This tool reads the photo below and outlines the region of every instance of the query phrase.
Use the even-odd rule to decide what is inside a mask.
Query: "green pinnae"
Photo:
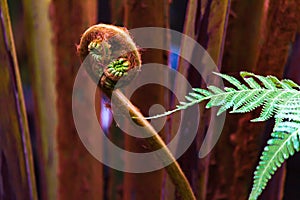
[[[120,58],[119,57],[118,62],[124,62],[126,60],[124,58]]]
[[[123,63],[123,66],[127,67],[131,64],[129,63],[131,62],[127,61]]]
[[[117,69],[120,69],[121,66],[118,64],[117,63],[114,67]]]
[[[90,52],[92,48],[93,50],[95,48],[95,44],[96,43],[92,42],[88,45],[88,49]]]
[[[106,42],[102,42],[99,40],[95,40],[91,42],[90,43],[88,46],[88,50],[92,56],[93,56],[95,60],[99,62],[105,58],[109,57],[111,53],[110,47],[112,46]]]
[[[89,51],[97,50],[100,46],[98,42],[91,42],[88,47]]]
[[[117,71],[113,68],[109,68],[108,71],[109,73],[113,73]]]
[[[112,84],[108,82],[105,82],[105,85],[110,88],[111,86],[112,88]]]
[[[118,76],[120,75],[118,74],[122,73],[118,71],[113,75]]]
[[[120,58],[117,60],[112,61],[107,65],[106,72],[116,79],[118,79],[123,76],[126,75],[128,75],[127,71],[129,70],[129,66],[130,62],[126,59],[124,58]]]
[[[124,75],[125,75],[129,74],[125,72],[129,71],[128,70],[130,63],[129,61],[124,58],[118,58],[120,59],[111,62],[107,67],[107,72],[115,76],[120,77]]]
[[[125,71],[129,68],[123,66],[119,66],[119,68],[117,68],[121,71]]]

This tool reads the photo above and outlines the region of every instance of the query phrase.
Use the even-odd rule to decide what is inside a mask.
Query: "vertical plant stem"
[[[57,176],[57,153],[56,149],[57,145],[55,136],[57,127],[57,109],[55,103],[56,99],[55,82],[55,60],[53,40],[54,35],[49,16],[49,13],[44,11],[50,10],[50,0],[23,0],[25,16],[27,39],[26,38],[28,53],[29,51],[29,63],[31,78],[31,83],[34,96],[35,112],[34,118],[35,122],[36,142],[36,148],[40,151],[34,152],[37,159],[38,165],[37,170],[39,174],[38,179],[39,185],[38,187],[41,198],[46,200],[57,199],[57,187],[58,183]]]
[[[1,129],[0,134],[1,138],[0,143],[0,181],[2,190],[0,198],[9,199],[24,199],[37,200],[37,195],[35,177],[33,163],[31,144],[25,107],[22,87],[14,42],[11,25],[8,7],[6,0],[0,0],[0,58],[1,56],[0,67],[0,91],[1,95],[0,100],[0,110],[3,113],[0,118],[0,125]]]

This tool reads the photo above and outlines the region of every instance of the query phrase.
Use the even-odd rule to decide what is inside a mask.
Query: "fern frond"
[[[299,131],[300,125],[299,121],[294,122],[290,122],[286,121],[275,125],[273,133],[271,134],[272,138],[268,142],[268,146],[265,147],[261,157],[258,165],[254,174],[254,182],[250,196],[248,200],[256,200],[266,186],[268,182],[277,169],[282,165],[282,163],[296,152],[300,151],[300,133]]]
[[[193,92],[191,92],[185,97],[188,102],[182,102],[176,106],[176,109],[157,115],[145,118],[148,119],[153,119],[166,116],[178,111],[187,109],[187,108],[203,101],[208,100],[205,108],[220,106],[219,110],[217,114],[219,115],[231,108],[233,108],[231,113],[245,113],[253,110],[260,106],[263,106],[262,112],[258,118],[251,120],[254,122],[263,121],[267,120],[277,114],[280,109],[280,105],[284,104],[287,101],[291,101],[290,96],[292,99],[299,98],[300,100],[300,92],[297,90],[300,88],[297,84],[290,80],[279,80],[273,76],[269,76],[265,77],[248,72],[241,72],[241,76],[246,83],[245,85],[235,78],[231,76],[214,72],[214,73],[232,84],[235,87],[226,87],[222,89],[212,85],[208,86],[207,90],[199,88],[193,88]]]
[[[261,113],[259,117],[250,121],[254,122],[265,121],[272,117],[272,116],[280,110],[280,105],[285,104],[285,102],[289,101],[289,98],[294,95],[293,92],[292,90],[292,92],[288,90],[289,91],[278,91],[271,93],[274,95],[270,95],[269,98],[266,99]]]
[[[240,72],[241,76],[245,84],[233,77],[225,74],[214,73],[233,85],[233,87],[226,87],[222,89],[215,86],[208,86],[207,90],[196,88],[186,96],[187,102],[181,102],[175,109],[159,115],[146,118],[151,119],[166,116],[177,111],[182,110],[206,100],[208,100],[206,108],[220,106],[217,116],[229,109],[232,108],[231,113],[244,113],[252,111],[258,107],[262,106],[262,110],[258,118],[251,120],[252,122],[265,121],[272,117],[275,117],[275,125],[273,131],[272,136],[264,150],[261,157],[254,176],[254,184],[249,199],[256,200],[266,186],[268,182],[277,169],[288,158],[296,152],[300,150],[300,135],[299,131],[300,125],[300,86],[290,80],[285,79],[281,81],[273,76],[262,76],[247,72]]]

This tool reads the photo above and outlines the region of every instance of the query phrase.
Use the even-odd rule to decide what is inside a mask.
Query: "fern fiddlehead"
[[[141,57],[134,42],[131,38],[126,28],[118,27],[113,25],[99,24],[91,27],[84,32],[77,49],[79,55],[82,61],[86,62],[88,57],[92,58],[86,63],[86,69],[91,78],[98,83],[98,86],[110,99],[116,82],[120,77],[125,78],[122,83],[126,84],[126,81],[130,81],[136,73],[128,73],[130,70],[139,71],[141,67]],[[146,119],[136,120],[137,124],[144,128],[145,133],[149,135],[148,145],[151,150],[155,151],[158,149],[162,149],[161,156],[157,158],[163,163],[167,161],[171,161],[166,170],[183,200],[186,199],[196,200],[195,196],[189,183],[176,160],[162,139]],[[114,89],[115,98],[115,102],[120,110],[125,116],[129,113],[134,117],[139,118],[143,118],[143,116],[140,112],[126,97],[119,89]]]
[[[116,83],[121,77],[126,76],[128,75],[128,71],[132,68],[130,66],[130,62],[126,57],[122,57],[111,61],[110,59],[112,54],[111,50],[111,46],[108,42],[104,41],[100,41],[97,39],[91,42],[88,46],[89,53],[92,57],[93,61],[94,61],[96,66],[95,73],[99,74],[100,80],[100,84],[104,87],[109,89],[113,89]]]
[[[296,152],[300,151],[300,135],[299,131],[300,125],[300,86],[290,80],[279,80],[273,76],[269,76],[265,77],[247,72],[240,72],[241,76],[247,85],[242,83],[235,78],[225,74],[215,73],[235,87],[225,87],[223,90],[215,86],[208,86],[207,90],[199,88],[193,88],[193,92],[190,92],[186,97],[187,102],[182,102],[173,110],[154,116],[146,118],[151,119],[166,116],[177,111],[182,110],[206,100],[209,100],[205,108],[220,107],[217,114],[218,116],[232,107],[231,113],[244,113],[252,111],[258,107],[262,106],[262,110],[258,118],[251,120],[253,122],[265,121],[273,117],[275,118],[275,123],[271,137],[268,141],[268,145],[264,149],[258,165],[254,174],[254,183],[249,198],[251,200],[256,200],[266,186],[268,182],[277,169],[288,158]]]
[[[122,78],[122,82],[119,86],[125,85],[132,80],[136,73],[135,72],[139,71],[141,67],[141,61],[140,54],[135,44],[131,38],[127,29],[125,28],[104,24],[99,24],[93,26],[86,30],[81,39],[80,43],[78,47],[78,52],[80,56],[82,61],[87,58],[89,54],[91,58],[87,61],[87,70],[90,75],[95,81],[99,81],[99,85],[105,89],[112,90],[115,86],[117,82]],[[130,71],[132,73],[127,73]]]

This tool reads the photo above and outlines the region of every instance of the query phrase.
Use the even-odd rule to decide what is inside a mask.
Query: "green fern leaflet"
[[[182,110],[206,100],[209,100],[205,108],[220,107],[217,114],[219,115],[232,107],[231,113],[244,113],[252,111],[258,107],[262,107],[261,115],[257,118],[250,121],[255,122],[265,121],[273,117],[275,118],[275,124],[272,133],[267,145],[264,149],[254,175],[254,182],[251,193],[249,197],[250,200],[256,200],[262,192],[273,175],[286,159],[293,155],[300,150],[300,135],[299,131],[300,125],[300,86],[290,80],[285,79],[280,81],[275,76],[268,76],[266,77],[247,72],[241,72],[240,74],[246,84],[242,83],[234,77],[219,73],[215,73],[235,87],[225,87],[223,90],[215,86],[208,86],[207,90],[194,87],[193,92],[189,93],[186,97],[187,102],[181,102],[175,109],[159,115],[146,118],[151,119],[166,116],[177,111]]]

